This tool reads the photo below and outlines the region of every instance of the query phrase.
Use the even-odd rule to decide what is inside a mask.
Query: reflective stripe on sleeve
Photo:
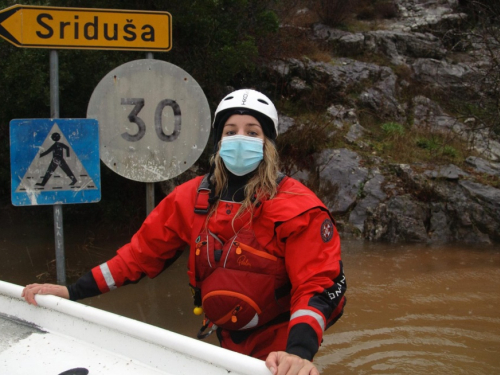
[[[304,316],[309,316],[313,317],[317,321],[321,328],[324,333],[325,329],[325,324],[323,319],[321,315],[313,311],[304,309],[303,310],[299,310],[295,312],[291,315],[290,320],[291,321],[296,318],[298,318]]]
[[[117,288],[113,277],[107,264],[108,263],[104,263],[100,265],[100,269],[107,285],[110,291],[115,289]]]

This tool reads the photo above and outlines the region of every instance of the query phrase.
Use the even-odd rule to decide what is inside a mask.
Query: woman
[[[218,106],[213,124],[215,145],[210,172],[179,186],[161,202],[145,221],[130,243],[119,249],[115,257],[83,276],[74,284],[67,287],[49,284],[31,284],[24,289],[23,295],[28,303],[35,304],[34,294],[52,294],[73,300],[94,296],[138,280],[145,275],[155,277],[166,268],[186,245],[190,245],[189,274],[197,314],[204,310],[207,324],[203,327],[216,331],[222,347],[265,360],[273,374],[320,374],[311,362],[322,341],[323,332],[341,316],[344,308],[346,284],[340,255],[340,240],[329,211],[313,193],[299,182],[280,173],[278,155],[274,142],[278,134],[278,116],[274,104],[260,92],[244,88],[227,95]],[[207,334],[200,330],[201,337]]]

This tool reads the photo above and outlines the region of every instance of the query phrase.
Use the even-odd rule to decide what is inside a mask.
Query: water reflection
[[[348,302],[344,317],[325,334],[324,341],[315,361],[323,374],[495,374],[500,372],[500,246],[474,247],[374,244],[343,241],[343,256],[348,285]],[[186,272],[188,254],[184,254],[172,267],[154,280],[145,279],[136,285],[130,285],[103,296],[88,299],[82,303],[117,313],[193,337],[201,325],[201,319],[192,313],[192,302]],[[23,285],[36,280],[36,276],[46,272],[54,255],[52,232],[29,229],[21,236],[10,230],[0,232],[0,279]],[[122,243],[124,239],[93,243],[69,231],[65,236],[69,271],[86,269],[108,259]],[[217,338],[210,336],[208,342],[217,346]]]

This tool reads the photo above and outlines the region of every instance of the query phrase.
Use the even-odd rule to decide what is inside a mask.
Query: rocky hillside
[[[295,142],[301,142],[301,134],[316,132],[321,147],[311,144],[312,162],[305,164],[306,155],[284,159],[287,172],[313,186],[337,218],[339,230],[345,235],[372,241],[443,243],[458,241],[472,243],[500,242],[500,144],[498,136],[498,121],[484,122],[485,117],[475,115],[498,95],[492,57],[500,57],[498,40],[493,37],[488,41],[463,26],[470,16],[463,11],[456,0],[397,0],[397,17],[371,24],[368,30],[355,31],[335,28],[316,22],[307,32],[310,40],[322,46],[326,56],[321,59],[291,58],[274,60],[265,67],[269,87],[280,87],[284,96],[292,101],[282,112],[280,123],[280,138],[285,139],[288,148]],[[296,109],[313,100],[325,103],[326,110],[314,118]]]

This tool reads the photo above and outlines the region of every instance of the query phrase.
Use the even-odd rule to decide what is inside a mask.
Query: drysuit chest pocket
[[[197,245],[196,268],[201,289],[202,305],[206,316],[215,324],[220,327],[231,330],[249,329],[263,324],[289,308],[289,304],[275,300],[275,289],[287,278],[283,260],[265,251],[246,244],[238,238],[233,239],[224,244],[209,233],[202,245]],[[217,253],[218,249],[220,252],[220,259]]]
[[[274,287],[273,289],[274,281],[272,276],[252,273],[236,270],[218,268],[204,281],[202,289],[202,305],[207,317],[218,326],[227,329],[234,330],[251,328],[257,326],[261,321],[263,313],[269,305],[274,303]]]

